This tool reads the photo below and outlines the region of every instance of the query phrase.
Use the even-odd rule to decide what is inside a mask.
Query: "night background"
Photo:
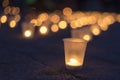
[[[23,38],[22,33],[21,27],[23,22],[27,19],[35,18],[37,16],[33,15],[30,18],[28,14],[37,14],[41,12],[46,12],[51,13],[55,11],[56,10],[61,10],[66,7],[70,7],[75,11],[90,11],[109,12],[119,14],[120,12],[120,0],[10,0],[9,5],[10,6],[16,6],[20,7],[20,11],[21,19],[18,23],[16,27],[12,30],[7,23],[4,24],[0,23],[0,80],[120,80],[120,23],[118,22],[113,23],[115,24],[110,25],[108,30],[106,31],[102,31],[102,33],[98,36],[94,36],[92,40],[88,43],[86,51],[84,65],[83,69],[82,69],[78,71],[70,71],[65,69],[64,54],[64,49],[63,38],[70,38],[71,36],[71,28],[68,27],[68,28],[64,30],[60,30],[56,33],[49,32],[47,35],[40,35],[37,30],[35,30],[35,34],[33,38],[29,39],[27,39]],[[0,18],[3,14],[4,8],[2,5],[3,0],[0,0]]]

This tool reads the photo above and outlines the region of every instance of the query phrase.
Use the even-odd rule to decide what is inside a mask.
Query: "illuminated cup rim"
[[[69,42],[82,43],[87,43],[87,41],[81,38],[64,38],[63,41],[65,42]]]

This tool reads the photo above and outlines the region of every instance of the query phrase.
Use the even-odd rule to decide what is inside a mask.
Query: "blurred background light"
[[[101,31],[98,25],[92,25],[91,28],[91,32],[94,33],[92,34],[96,36],[100,35]]]
[[[57,24],[53,24],[51,27],[51,31],[54,32],[58,32],[59,28]]]
[[[60,21],[58,24],[60,29],[66,29],[67,27],[67,22],[65,21]]]
[[[83,37],[84,40],[89,41],[92,39],[92,36],[88,34],[85,34]]]
[[[63,10],[63,14],[66,16],[68,16],[72,15],[72,9],[69,7],[65,7]]]
[[[9,4],[9,0],[3,0],[2,5],[3,7],[7,7]]]
[[[42,34],[47,34],[48,30],[49,29],[45,26],[41,26],[39,29],[39,32]]]
[[[30,30],[26,30],[24,33],[25,38],[26,37],[30,37],[32,35]]]
[[[15,20],[11,20],[9,23],[10,28],[15,28],[17,23],[16,22]]]
[[[5,15],[1,16],[1,17],[0,21],[1,19],[1,23],[6,23],[7,21],[7,17],[8,16]]]

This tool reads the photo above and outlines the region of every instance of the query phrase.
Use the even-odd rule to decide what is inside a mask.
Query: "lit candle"
[[[69,69],[74,69],[72,70],[77,69],[81,69],[84,63],[84,57],[87,44],[87,41],[84,40],[79,38],[65,38],[64,41],[64,46],[65,56],[65,60],[66,68]]]
[[[24,36],[27,37],[31,37],[31,35],[32,35],[30,30],[26,30],[24,33]]]
[[[22,28],[22,32],[24,37],[27,38],[32,38],[34,34],[34,28],[32,24],[28,23],[23,23]]]
[[[66,64],[69,66],[81,66],[83,64],[81,63],[77,60],[78,59],[73,58],[71,58]]]
[[[93,36],[92,35],[90,28],[90,26],[85,26],[85,27],[78,29],[72,29],[71,32],[71,37],[74,38],[79,38],[83,39],[88,42],[91,41]]]

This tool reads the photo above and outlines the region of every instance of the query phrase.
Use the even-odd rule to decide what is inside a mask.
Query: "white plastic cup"
[[[79,38],[65,38],[63,39],[64,43],[64,47],[65,55],[65,60],[66,68],[69,69],[81,69],[83,65],[84,61],[85,51],[86,51],[87,41],[84,40]]]

